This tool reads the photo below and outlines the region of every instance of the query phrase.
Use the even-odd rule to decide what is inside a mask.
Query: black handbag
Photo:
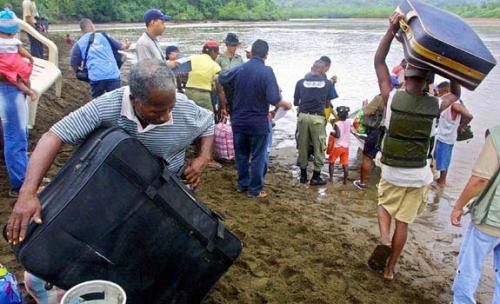
[[[464,141],[472,139],[474,136],[472,129],[470,124],[465,125],[462,129],[458,129],[457,137],[457,141]],[[465,108],[465,105],[461,99],[460,98],[460,102]]]
[[[95,34],[93,33],[92,33],[87,46],[86,49],[84,58],[82,64],[75,73],[77,79],[81,81],[88,82],[90,82],[90,79],[88,77],[88,70],[86,66],[87,58],[88,58],[88,54],[91,44],[93,43]]]

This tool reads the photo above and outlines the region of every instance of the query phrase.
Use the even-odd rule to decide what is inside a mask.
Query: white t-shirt
[[[19,52],[18,46],[22,45],[21,41],[15,38],[0,38],[0,53],[4,54],[6,53],[10,54],[14,54]]]
[[[460,125],[461,118],[461,114],[459,112],[453,120],[452,113],[452,108],[453,104],[452,104],[442,112],[440,116],[437,136],[436,137],[439,141],[453,146],[456,142],[457,135],[457,131]],[[455,101],[458,102],[460,101]]]
[[[421,168],[408,168],[394,167],[383,164],[381,166],[381,177],[390,183],[396,186],[403,187],[413,187],[417,188],[428,185],[433,182],[433,175],[430,167],[430,163],[428,159],[426,166]],[[391,118],[391,106],[393,98],[397,90],[393,90],[390,94],[387,104],[385,117],[384,124],[388,130]],[[436,118],[434,121],[434,125],[438,124]],[[433,128],[433,132],[436,130]]]

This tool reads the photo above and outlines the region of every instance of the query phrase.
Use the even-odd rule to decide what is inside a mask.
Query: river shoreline
[[[180,28],[202,26],[212,25],[215,26],[224,26],[230,24],[246,24],[250,23],[263,24],[271,24],[277,22],[288,21],[293,22],[310,21],[333,20],[343,20],[364,21],[368,20],[373,21],[387,22],[387,18],[370,17],[360,18],[344,17],[346,18],[291,18],[287,20],[276,21],[264,20],[243,21],[235,20],[205,20],[201,21],[197,20],[190,20],[174,21],[166,23],[167,28]],[[108,22],[104,23],[95,23],[98,30],[116,31],[133,29],[134,30],[140,30],[145,29],[144,23],[140,22]],[[80,30],[78,22],[71,22],[69,23],[61,23],[51,24],[49,30],[55,33],[76,32],[80,32]],[[500,26],[500,18],[476,18],[463,18],[472,26]]]
[[[440,254],[438,259],[432,249],[422,244],[421,237],[423,223],[418,222],[410,228],[409,240],[402,257],[395,281],[388,283],[383,281],[380,274],[370,271],[365,263],[377,242],[376,195],[377,170],[370,177],[370,188],[366,191],[357,191],[350,185],[341,185],[340,178],[323,188],[315,188],[299,184],[296,175],[294,148],[276,148],[272,153],[270,169],[265,186],[271,195],[266,199],[250,199],[234,190],[236,174],[232,164],[226,163],[222,170],[208,170],[203,177],[203,183],[196,193],[208,206],[224,215],[228,226],[244,243],[243,255],[218,283],[204,303],[448,303],[451,298],[450,287],[454,272],[457,249],[450,245],[453,240],[462,236],[442,234],[442,239],[434,243]],[[74,74],[67,64],[68,50],[64,45],[62,36],[48,34],[60,47],[60,67],[63,73],[63,94],[61,98],[56,98],[52,89],[41,98],[36,126],[30,135],[30,152],[38,139],[55,122],[90,99],[88,85],[75,79]],[[5,168],[1,162],[0,177],[0,223],[5,224],[15,200],[7,197],[8,186]],[[22,267],[16,262],[8,244],[3,239],[0,243],[0,261],[22,281]],[[47,176],[53,177],[72,153],[74,147],[64,146]],[[351,179],[356,178],[358,163],[351,162]]]

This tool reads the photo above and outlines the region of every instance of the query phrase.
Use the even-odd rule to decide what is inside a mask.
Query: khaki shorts
[[[428,186],[418,187],[420,188],[410,187],[400,187],[392,184],[381,178],[378,188],[378,205],[383,207],[391,216],[401,222],[408,223],[412,223],[418,215],[422,213],[427,204]]]

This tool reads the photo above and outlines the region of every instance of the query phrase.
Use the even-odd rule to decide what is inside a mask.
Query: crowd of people
[[[89,82],[93,99],[55,124],[41,137],[28,161],[27,148],[27,95],[36,98],[28,86],[33,58],[12,35],[19,32],[19,25],[13,11],[6,9],[0,13],[0,110],[5,144],[4,155],[9,176],[12,196],[19,196],[7,224],[8,241],[14,244],[24,241],[29,221],[41,223],[41,205],[37,195],[40,184],[63,144],[74,144],[83,140],[98,127],[105,125],[117,125],[142,142],[153,154],[166,160],[170,171],[180,176],[194,187],[198,186],[206,166],[220,167],[214,157],[214,131],[216,123],[230,120],[237,174],[236,190],[252,198],[263,198],[269,195],[264,188],[264,179],[268,169],[273,117],[279,109],[286,111],[292,109],[292,103],[284,101],[273,70],[265,63],[270,50],[268,43],[261,39],[254,41],[246,51],[246,60],[236,52],[241,43],[236,33],[228,33],[224,41],[227,50],[221,55],[219,42],[212,40],[205,41],[200,54],[190,56],[190,71],[178,73],[180,53],[178,46],[169,46],[164,52],[159,43],[170,17],[153,8],[144,13],[145,31],[136,43],[137,63],[131,67],[127,86],[122,86],[120,68],[123,61],[118,51],[129,49],[129,41],[120,42],[105,33],[97,32],[91,20],[85,18],[80,21],[81,37],[75,42],[66,36],[67,44],[72,46],[70,62],[78,78]],[[360,178],[352,183],[358,190],[366,189],[368,176],[376,158],[381,162],[381,176],[378,185],[378,218],[380,238],[368,262],[371,268],[382,273],[385,280],[394,280],[395,267],[407,240],[408,227],[425,208],[428,188],[433,182],[436,188],[444,187],[457,134],[472,120],[472,116],[460,100],[461,87],[453,79],[440,83],[434,89],[431,72],[412,65],[404,60],[390,73],[385,61],[402,16],[396,13],[391,16],[389,28],[379,44],[374,61],[380,92],[360,110],[365,136]],[[300,170],[300,183],[318,186],[328,184],[321,171],[327,161],[330,181],[334,180],[335,163],[338,159],[343,170],[343,183],[347,185],[349,170],[349,143],[353,126],[349,107],[340,105],[334,108],[332,101],[338,97],[335,85],[338,78],[326,76],[331,66],[330,58],[323,56],[312,64],[310,71],[296,83],[293,105],[297,107],[297,164]],[[453,286],[454,303],[474,303],[474,293],[479,281],[482,261],[488,252],[495,251],[495,268],[500,267],[500,201],[498,197],[500,157],[500,128],[494,127],[489,130],[485,144],[474,167],[471,178],[456,204],[451,217],[452,225],[459,225],[466,205],[473,198],[479,196],[472,208],[472,222],[467,231],[459,258],[459,265]],[[25,20],[31,20],[35,2],[26,0],[26,9]],[[494,301],[500,301],[500,277],[496,275]],[[191,145],[196,146],[196,156],[186,161],[186,150]],[[32,285],[32,294],[39,295],[51,291]],[[308,164],[313,160],[312,178],[308,179]],[[332,123],[333,131],[327,136],[325,126]],[[431,164],[440,173],[435,182]],[[44,282],[28,274],[30,282]],[[36,42],[31,48],[33,56],[37,51]]]

